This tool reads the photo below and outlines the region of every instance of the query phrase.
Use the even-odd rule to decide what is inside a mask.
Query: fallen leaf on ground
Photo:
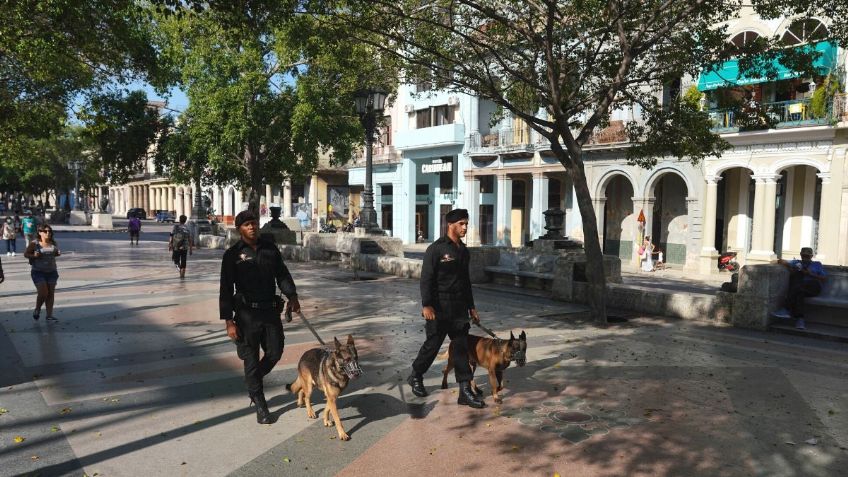
[[[282,459],[283,461],[284,462],[289,463],[291,462],[290,458],[287,457]]]
[[[4,408],[0,408],[0,415],[2,415],[8,413],[8,410]]]
[[[39,456],[37,455],[33,455],[32,457],[31,455],[31,460],[35,461],[39,460]]]
[[[60,412],[61,415],[67,414],[71,412],[73,410],[69,407],[65,407],[67,408],[63,408]]]
[[[60,430],[61,429],[57,426],[52,426],[51,428],[51,432],[59,432]]]
[[[13,440],[16,443],[21,443],[25,441],[25,438],[21,436],[15,436]]]

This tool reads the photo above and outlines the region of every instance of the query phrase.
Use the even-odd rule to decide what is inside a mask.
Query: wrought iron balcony
[[[824,111],[816,112],[811,105],[811,100],[807,99],[764,103],[750,103],[733,108],[719,109],[712,109],[707,111],[713,123],[713,131],[720,132],[729,132],[800,127],[830,124],[837,119],[841,111],[834,115],[834,107],[838,101],[836,97],[833,102],[829,103]]]

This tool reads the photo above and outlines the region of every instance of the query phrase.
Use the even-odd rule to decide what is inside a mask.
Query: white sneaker
[[[13,252],[12,251],[11,256],[16,256],[16,254],[17,253]]]
[[[11,256],[11,252],[7,252],[6,256],[7,254],[7,256]]]

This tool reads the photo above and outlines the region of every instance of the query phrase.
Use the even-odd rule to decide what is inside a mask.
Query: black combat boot
[[[423,384],[423,377],[419,376],[413,374],[408,377],[407,381],[411,388],[413,394],[419,397],[426,397],[428,394]]]
[[[252,405],[256,406],[257,423],[262,424],[272,424],[272,418],[268,409],[266,400],[263,392],[262,391],[250,395]]]
[[[459,388],[458,393],[459,395],[457,403],[461,405],[466,405],[477,409],[485,407],[484,401],[476,395],[470,387],[470,382],[459,382]]]

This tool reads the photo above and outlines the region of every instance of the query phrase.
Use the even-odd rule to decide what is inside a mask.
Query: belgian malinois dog
[[[472,335],[468,335],[469,362],[473,373],[478,365],[488,370],[489,381],[493,398],[496,403],[503,403],[498,393],[503,389],[503,372],[514,360],[519,367],[523,367],[526,363],[526,351],[527,347],[526,334],[523,330],[517,340],[511,331],[509,340],[493,339]],[[447,377],[454,366],[452,355],[453,342],[450,343],[447,355],[448,361],[443,372],[442,390],[447,388]],[[483,392],[477,386],[473,379],[471,385],[472,389],[479,397]]]
[[[328,427],[332,424],[328,416],[331,412],[340,440],[350,440],[349,435],[345,432],[340,420],[337,407],[337,399],[348,384],[351,379],[356,379],[363,373],[358,361],[358,356],[352,335],[348,335],[347,342],[344,346],[334,337],[335,348],[331,351],[320,348],[310,349],[303,354],[298,363],[298,378],[293,382],[285,387],[290,391],[297,394],[297,403],[299,407],[306,406],[307,416],[312,419],[318,418],[311,405],[311,394],[314,386],[319,387],[325,395],[327,403],[323,412],[323,424]]]

